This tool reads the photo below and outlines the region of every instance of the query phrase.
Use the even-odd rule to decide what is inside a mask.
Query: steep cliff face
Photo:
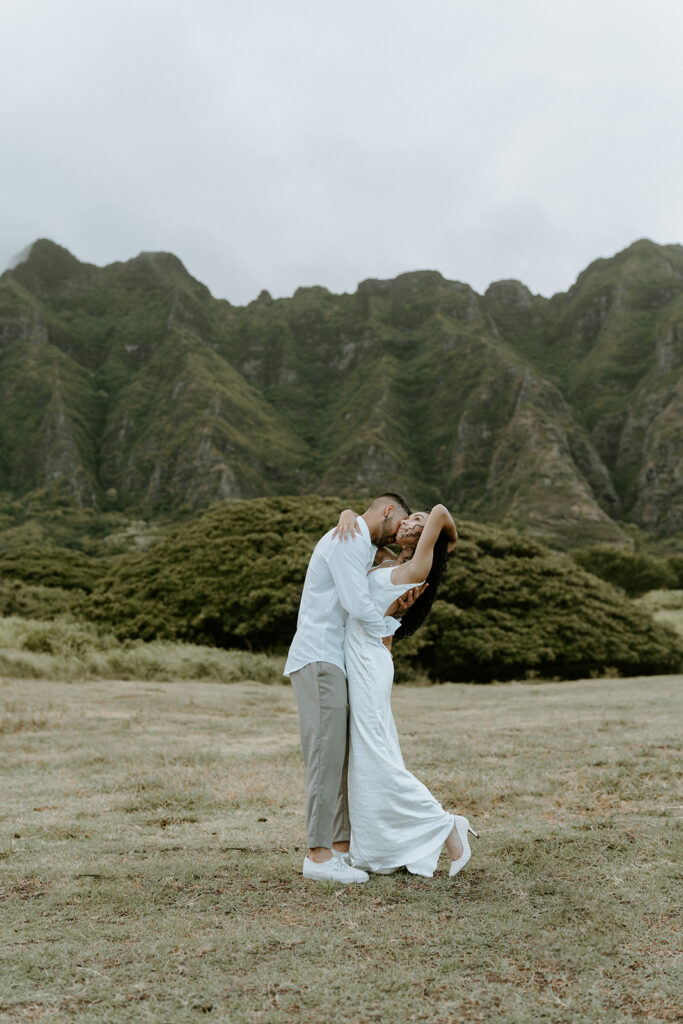
[[[299,467],[305,456],[302,446],[291,436],[286,424],[249,384],[205,342],[174,326],[161,340],[156,351],[112,401],[103,431],[100,452],[102,485],[115,493],[126,505],[139,501],[156,508],[170,507],[180,502],[196,508],[217,500],[290,490],[296,486]]]
[[[0,488],[17,494],[50,486],[55,481],[66,480],[72,497],[80,505],[95,506],[97,499],[96,471],[93,436],[99,421],[98,401],[90,373],[51,342],[49,320],[29,294],[11,288],[0,292]]]
[[[610,474],[619,505],[602,504],[611,515],[620,515],[655,533],[668,534],[683,528],[683,491],[681,487],[681,464],[683,460],[683,404],[681,394],[683,371],[683,247],[659,246],[642,239],[610,260],[598,260],[583,272],[568,293],[528,306],[528,330],[518,300],[516,317],[505,307],[490,305],[503,337],[560,387],[576,421],[582,424]]]
[[[215,318],[220,324],[229,304],[215,303],[207,289],[189,276],[175,256],[145,253],[128,263],[99,268],[84,266],[49,241],[35,244],[27,261],[3,277],[0,292],[0,338],[3,344],[0,377],[3,488],[19,493],[65,479],[78,503],[157,508],[200,507],[216,499],[295,490],[308,482],[301,469],[306,454],[281,417],[215,350]]]
[[[300,290],[293,299],[238,311],[222,352],[295,424],[303,408],[302,438],[315,447],[321,490],[374,489],[378,480],[395,480],[424,502],[447,500],[457,509],[530,529],[550,539],[574,543],[588,519],[593,540],[617,539],[622,535],[611,517],[620,513],[620,503],[608,471],[586,430],[574,420],[562,394],[504,339],[485,302],[469,288],[430,272],[407,274],[389,282],[365,281],[354,296],[333,296],[322,289]],[[494,290],[501,299],[508,292],[517,316],[531,318],[540,332],[547,300],[533,298],[524,287],[510,281]]]
[[[523,528],[561,545],[623,538],[619,521],[629,519],[658,535],[683,529],[683,248],[640,242],[611,259],[592,263],[569,292],[545,300],[515,281],[496,282],[483,296],[432,271],[404,274],[391,281],[365,280],[352,295],[334,295],[323,288],[299,289],[291,299],[274,300],[266,293],[242,309],[215,299],[171,254],[149,253],[103,268],[88,266],[47,240],[35,243],[27,259],[0,279],[0,488],[18,495],[66,479],[73,495],[83,505],[162,509],[203,506],[214,500],[283,493],[366,491],[389,485],[405,489],[420,504],[446,499],[458,512]]]
[[[588,523],[592,539],[610,540],[615,538],[615,526],[608,512],[618,512],[618,501],[605,466],[587,436],[575,423],[560,393],[530,368],[518,369],[510,377],[505,397],[511,405],[508,416],[498,432],[488,465],[486,488],[487,504],[496,520],[525,529],[539,536],[563,540],[566,544],[581,543]],[[464,472],[477,456],[465,449],[460,453]]]

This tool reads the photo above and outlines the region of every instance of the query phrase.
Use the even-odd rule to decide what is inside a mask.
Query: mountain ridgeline
[[[171,254],[149,253],[101,268],[80,262],[59,245],[40,239],[24,260],[0,277],[0,490],[14,497],[65,485],[78,505],[99,510],[140,510],[147,513],[198,510],[218,500],[307,493],[368,493],[384,486],[399,487],[421,504],[444,500],[458,514],[515,527],[561,547],[620,540],[628,521],[661,538],[683,529],[683,247],[640,241],[613,257],[591,263],[568,292],[543,299],[515,280],[496,282],[482,295],[433,271],[406,273],[390,281],[365,280],[353,294],[336,295],[321,287],[299,288],[292,298],[274,300],[265,292],[244,308],[214,298]]]

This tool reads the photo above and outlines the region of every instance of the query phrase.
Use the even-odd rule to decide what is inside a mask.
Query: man
[[[392,491],[377,497],[358,520],[352,541],[344,543],[334,538],[332,529],[317,544],[309,562],[299,609],[296,633],[291,645],[284,672],[291,679],[297,702],[306,780],[306,820],[308,852],[303,865],[303,877],[349,883],[368,881],[368,874],[351,866],[348,856],[350,829],[346,791],[346,770],[348,755],[348,702],[344,660],[344,628],[348,615],[361,620],[368,632],[379,640],[393,636],[400,623],[394,616],[383,617],[376,609],[369,596],[367,573],[373,562],[377,548],[394,542],[399,525],[410,513],[404,498]],[[411,592],[389,610],[402,614],[412,603],[418,592]]]

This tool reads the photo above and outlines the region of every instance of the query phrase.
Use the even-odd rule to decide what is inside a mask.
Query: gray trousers
[[[331,847],[333,841],[348,841],[350,837],[347,791],[348,739],[348,698],[346,677],[340,667],[328,662],[313,662],[294,672],[290,676],[297,702],[302,750],[305,768],[306,794],[306,826],[308,848]]]

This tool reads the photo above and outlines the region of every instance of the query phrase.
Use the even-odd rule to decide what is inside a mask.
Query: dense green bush
[[[29,493],[20,498],[13,499],[5,492],[0,494],[0,551],[33,549],[42,553],[45,548],[67,549],[92,556],[109,558],[121,553],[148,549],[162,536],[191,518],[189,514],[157,515],[153,519],[111,511],[80,507],[68,488],[67,481],[54,481],[50,486]]]
[[[423,629],[396,649],[397,657],[437,679],[470,679],[484,681],[529,675],[575,677],[612,670],[624,674],[676,671],[681,666],[683,651],[673,632],[657,625],[613,587],[583,570],[567,557],[554,555],[532,540],[490,527],[461,523],[461,539],[431,615]],[[331,499],[304,497],[235,502],[215,508],[164,540],[147,554],[123,557],[95,588],[88,604],[93,616],[113,626],[120,637],[171,638],[228,646],[284,651],[293,634],[306,565],[316,540],[335,520],[340,504]]]
[[[50,619],[65,613],[76,615],[85,614],[85,599],[99,580],[107,573],[114,561],[110,558],[93,558],[77,550],[47,546],[11,547],[0,551],[0,615],[7,616],[18,615],[31,618]]]
[[[651,590],[673,588],[683,584],[679,583],[679,572],[683,565],[677,571],[674,566],[683,560],[675,556],[667,561],[640,553],[634,553],[608,546],[596,546],[572,552],[572,556],[579,565],[608,582],[619,587],[632,597],[639,596]]]
[[[674,589],[683,589],[683,555],[673,555],[668,560],[668,567],[674,578]]]
[[[48,620],[67,613],[77,615],[82,612],[85,592],[77,588],[49,587],[38,584],[28,584],[17,578],[0,579],[0,616],[20,616]]]
[[[330,499],[312,497],[240,501],[218,507],[170,535],[148,553],[123,557],[92,595],[90,606],[94,617],[113,624],[121,636],[180,639],[229,647],[282,648],[288,644],[294,632],[300,595],[308,559],[316,540],[326,530],[340,503]]]
[[[103,558],[94,558],[72,549],[52,547],[19,547],[0,551],[0,576],[5,580],[13,579],[42,587],[53,587],[69,590],[77,589],[89,593],[110,567],[111,561]]]

